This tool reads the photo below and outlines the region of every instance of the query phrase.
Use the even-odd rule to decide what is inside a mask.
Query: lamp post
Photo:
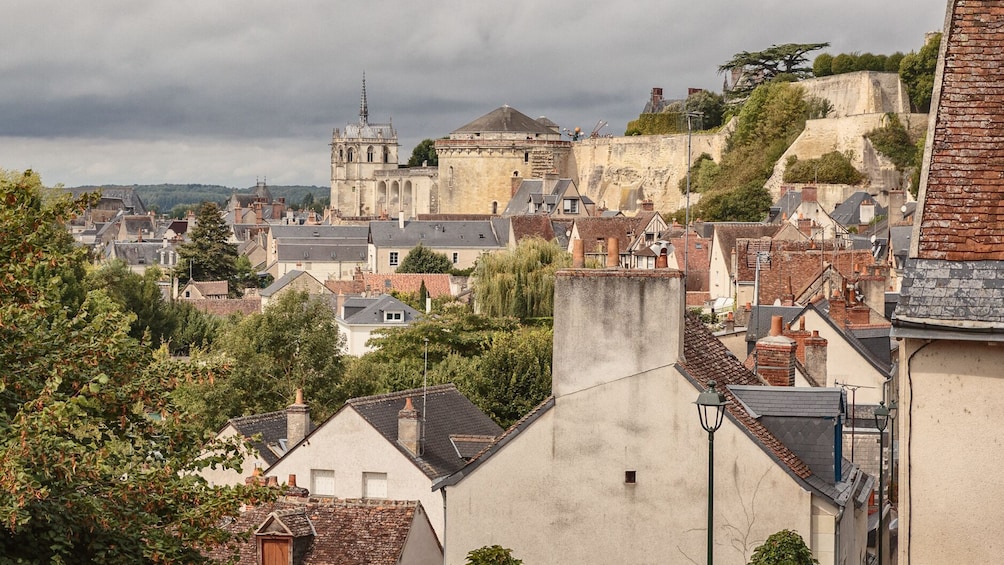
[[[724,408],[727,402],[723,394],[715,389],[716,381],[709,381],[707,389],[700,393],[696,402],[702,428],[708,433],[709,450],[708,469],[708,492],[707,533],[708,537],[707,546],[707,565],[713,565],[713,506],[714,496],[713,492],[714,480],[714,434],[721,426],[724,414]]]
[[[883,400],[874,411],[874,418],[876,426],[880,433],[879,473],[878,508],[878,524],[876,534],[876,545],[878,565],[883,565],[883,557],[882,552],[884,496],[883,492],[884,488],[884,474],[883,463],[884,441],[884,432],[888,424],[890,417],[890,410],[886,406]]]

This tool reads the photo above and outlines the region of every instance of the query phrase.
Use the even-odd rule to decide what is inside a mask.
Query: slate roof
[[[574,187],[572,180],[567,178],[556,179],[550,190],[545,190],[545,179],[536,178],[522,180],[517,190],[508,203],[501,215],[505,217],[530,214],[527,203],[533,202],[537,208],[536,214],[543,214],[561,212],[558,201],[570,187]],[[544,204],[551,206],[540,206]]]
[[[365,242],[367,238],[369,227],[365,225],[360,226],[354,225],[276,225],[271,227],[272,238],[280,239],[291,238],[298,240],[303,239],[319,239],[323,240],[330,239],[344,239],[361,241]]]
[[[979,336],[1004,332],[1004,207],[1004,146],[1001,142],[1000,126],[1004,119],[1004,66],[1000,62],[1004,39],[999,27],[1004,23],[999,2],[974,0],[950,11],[942,44],[935,84],[925,160],[921,177],[919,213],[915,219],[915,238],[902,283],[901,297],[894,315],[897,336],[928,330],[975,333]]]
[[[787,190],[769,210],[768,215],[767,222],[773,224],[781,222],[787,218],[791,218],[802,202],[801,195],[801,191]]]
[[[420,317],[421,313],[389,294],[384,294],[377,297],[355,297],[347,298],[344,303],[344,311],[345,317],[341,319],[348,325],[401,325],[409,323]],[[404,318],[401,322],[386,322],[384,318],[384,311],[402,311]],[[337,313],[340,317],[342,313]]]
[[[230,532],[254,532],[271,521],[278,521],[285,527],[272,530],[289,529],[294,538],[304,538],[305,553],[296,563],[304,565],[399,565],[407,540],[419,514],[420,503],[416,501],[358,500],[283,497],[274,502],[246,508],[235,520],[222,526]],[[239,563],[258,563],[256,538],[252,534],[249,539],[239,543]],[[225,548],[217,548],[205,554],[222,561],[232,556]]]
[[[481,133],[490,132],[555,134],[551,128],[507,105],[504,105],[451,132],[451,135],[456,134]]]
[[[120,259],[131,265],[144,265],[151,266],[160,265],[161,251],[165,249],[162,242],[119,242],[115,241],[105,248],[105,255],[111,257],[113,254],[115,258]],[[174,250],[169,248],[168,251]]]
[[[101,192],[101,200],[107,202],[119,201],[123,210],[130,210],[132,214],[146,214],[147,210],[139,195],[136,191],[134,187],[114,186],[110,187],[83,186],[68,189],[74,198],[78,198],[85,193]]]
[[[370,242],[379,247],[413,248],[420,243],[429,248],[457,248],[466,247],[481,248],[500,247],[505,246],[498,241],[489,221],[418,221],[410,220],[405,222],[404,230],[400,228],[398,221],[374,221],[369,223]]]
[[[785,327],[789,327],[791,323],[800,316],[805,309],[803,306],[787,306],[753,305],[747,324],[746,341],[754,343],[763,337],[768,336],[771,325],[771,318],[774,316],[782,316]]]
[[[233,426],[242,436],[249,439],[256,435],[261,434],[261,441],[251,441],[252,445],[269,466],[273,465],[281,456],[284,451],[279,440],[285,440],[287,435],[287,427],[286,410],[233,418],[227,421],[227,425]]]
[[[867,200],[871,202],[875,207],[874,214],[876,216],[889,214],[887,209],[879,204],[871,194],[863,191],[857,191],[851,195],[843,202],[836,206],[833,212],[829,216],[843,226],[855,226],[861,223],[860,208],[862,203]]]
[[[363,263],[367,261],[368,246],[364,240],[309,239],[299,238],[284,238],[276,241],[277,259],[282,262],[324,262],[333,263],[338,262]]]
[[[477,436],[496,436],[503,432],[501,428],[458,391],[452,383],[420,389],[415,389],[374,396],[357,398],[347,401],[346,406],[354,410],[375,428],[389,442],[395,446],[431,479],[448,475],[460,469],[467,462],[457,452],[451,437],[456,435]],[[425,409],[425,447],[423,455],[416,457],[397,441],[398,427],[398,412],[405,406],[405,399],[410,397],[414,408],[421,413]]]

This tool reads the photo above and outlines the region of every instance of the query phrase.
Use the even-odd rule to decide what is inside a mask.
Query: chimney
[[[235,201],[234,214],[234,223],[236,224],[243,223],[242,212],[241,205],[239,200]]]
[[[254,204],[255,214],[255,218],[256,224],[264,224],[263,217],[262,206],[262,202],[256,201]]]
[[[771,320],[771,326],[770,335],[757,341],[755,348],[757,373],[771,386],[795,386],[796,341],[783,335],[783,317],[774,315]]]
[[[661,111],[661,106],[663,98],[663,89],[660,87],[653,87],[651,93],[650,104],[651,108],[650,108],[653,113],[657,113]]]
[[[512,176],[511,179],[511,197],[515,195],[518,191],[523,179],[518,176]]]
[[[555,274],[552,390],[555,396],[560,397],[654,369],[669,366],[682,360],[683,345],[684,301],[682,273],[676,270],[564,269]],[[595,302],[601,298],[605,307],[598,310],[582,309],[582,304]]]
[[[620,266],[619,243],[618,238],[612,237],[607,239],[607,256],[606,267],[611,268],[615,268]]]
[[[401,230],[405,229],[405,216],[403,211],[399,211],[398,216],[398,226]]]
[[[656,269],[664,269],[668,268],[668,247],[661,247],[656,259],[655,266]]]
[[[875,211],[876,207],[874,202],[869,198],[865,198],[859,206],[859,216],[860,224],[868,226],[875,217]]]
[[[345,294],[341,290],[336,297],[336,315],[344,320],[344,306],[346,299]]]
[[[892,226],[900,224],[904,221],[904,209],[906,202],[905,192],[902,190],[893,190],[889,192],[889,206],[888,211],[889,225]]]
[[[811,237],[812,234],[813,220],[800,217],[797,221],[798,226],[798,230],[805,235]]]
[[[819,336],[818,330],[813,330],[811,335],[805,342],[805,367],[809,375],[822,386],[826,386],[827,380],[827,340]]]
[[[817,187],[813,186],[804,186],[801,191],[801,200],[803,203],[808,202],[817,202]]]
[[[573,257],[572,268],[584,268],[584,242],[580,239],[576,239],[572,241],[572,251]]]
[[[288,497],[303,498],[307,498],[309,495],[309,490],[305,488],[296,486],[296,474],[289,474],[285,492],[284,495]]]
[[[286,441],[287,449],[290,449],[301,441],[309,431],[310,423],[309,407],[305,403],[303,397],[303,390],[298,388],[296,391],[296,396],[295,403],[287,407],[286,412],[286,420],[287,426]]]
[[[847,321],[846,302],[843,296],[838,290],[834,290],[833,296],[829,299],[829,316],[838,327],[845,328]]]
[[[806,331],[805,324],[805,317],[803,316],[799,318],[799,326],[797,330],[791,330],[785,329],[783,335],[790,338],[796,342],[796,356],[801,362],[805,363],[805,342],[811,336],[810,332]]]
[[[641,202],[641,210],[645,212],[650,212],[654,211],[654,203],[651,199],[646,199]]]
[[[411,398],[407,397],[405,403],[404,408],[398,412],[398,442],[411,452],[415,456],[421,455],[420,449],[421,439],[421,420],[418,411],[414,409]]]
[[[734,312],[728,311],[725,323],[725,330],[727,333],[731,333],[735,331],[735,319]]]

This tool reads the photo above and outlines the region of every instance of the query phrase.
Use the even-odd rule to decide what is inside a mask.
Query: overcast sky
[[[405,162],[419,140],[442,136],[506,103],[532,117],[546,116],[564,127],[591,130],[599,120],[610,122],[601,133],[619,135],[644,106],[652,87],[662,87],[667,98],[683,98],[689,86],[721,91],[723,78],[716,68],[739,51],[757,51],[781,43],[830,42],[827,52],[907,53],[921,48],[925,32],[942,29],[946,6],[945,0],[814,0],[797,2],[774,0],[653,0],[590,2],[582,0],[430,1],[244,0],[97,0],[91,1],[5,0],[0,35],[0,169],[37,169],[47,185],[193,183],[248,187],[264,176],[270,184],[329,184],[331,130],[358,121],[362,74],[366,75],[370,123],[392,121],[399,135],[401,160]]]

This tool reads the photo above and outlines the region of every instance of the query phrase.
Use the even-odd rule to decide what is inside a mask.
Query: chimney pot
[[[782,335],[783,331],[783,316],[772,316],[771,321],[770,336],[778,336]]]
[[[286,412],[286,422],[287,426],[286,441],[287,449],[290,449],[301,441],[309,431],[310,421],[310,417],[309,408],[304,401],[302,389],[297,389],[295,403],[287,407]]]

